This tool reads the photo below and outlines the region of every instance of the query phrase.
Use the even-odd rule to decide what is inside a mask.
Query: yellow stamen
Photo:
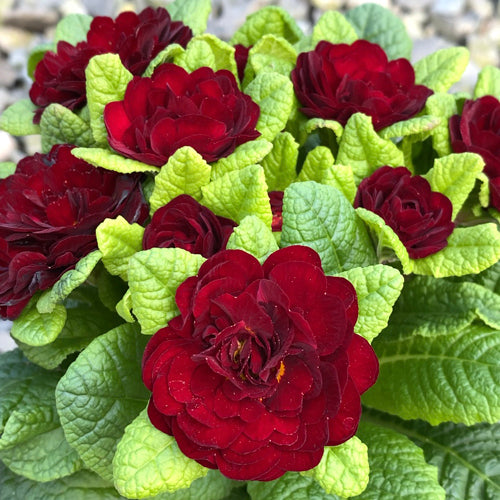
[[[277,374],[276,373],[276,378],[278,382],[279,383],[281,379],[285,372],[285,366],[283,362],[284,361],[281,361]]]

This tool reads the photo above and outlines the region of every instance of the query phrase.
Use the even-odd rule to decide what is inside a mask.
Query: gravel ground
[[[438,49],[454,45],[463,45],[469,48],[471,55],[471,62],[457,90],[472,90],[478,69],[488,64],[496,66],[500,65],[500,22],[498,0],[377,0],[372,2],[391,9],[403,20],[414,42],[413,61],[417,60]],[[24,70],[28,51],[39,43],[50,40],[56,23],[64,15],[71,13],[115,16],[120,10],[131,9],[139,10],[149,5],[164,5],[169,2],[138,0],[134,1],[112,0],[105,2],[101,0],[0,0],[0,111],[18,99],[27,97],[30,82]],[[366,2],[360,0],[212,0],[212,13],[207,30],[227,40],[249,14],[266,5],[280,5],[294,17],[305,32],[310,32],[312,26],[325,10],[336,9],[344,11]],[[13,138],[0,130],[0,161],[17,161],[24,156],[40,150],[38,137]],[[0,351],[11,349],[16,346],[8,334],[12,323],[0,320]]]

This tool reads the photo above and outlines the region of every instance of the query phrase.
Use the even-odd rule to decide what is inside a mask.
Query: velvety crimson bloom
[[[410,257],[414,259],[422,258],[439,251],[447,245],[447,239],[454,229],[454,224],[452,220],[452,205],[449,199],[443,194],[432,191],[429,182],[424,178],[418,175],[412,176],[410,171],[405,167],[396,167],[384,166],[377,169],[372,175],[361,182],[358,188],[354,203],[354,207],[362,207],[375,213],[384,219],[385,223],[392,228],[408,251]]]
[[[272,230],[273,232],[282,230],[283,218],[282,216],[284,191],[270,191],[269,194],[270,201],[272,213]]]
[[[488,95],[475,100],[469,100],[465,101],[461,115],[455,115],[450,118],[449,125],[451,145],[454,152],[458,153],[465,152],[471,152],[481,155],[485,163],[484,171],[490,180],[490,202],[496,209],[500,210],[500,199],[499,195],[500,177],[500,101],[494,97]]]
[[[108,133],[108,140],[111,147],[123,155],[151,165],[162,166],[177,149],[190,145],[209,163],[231,154],[238,145],[254,139],[260,135],[255,128],[260,112],[259,106],[247,95],[240,91],[234,75],[226,70],[214,71],[207,67],[200,68],[191,73],[172,63],[167,63],[157,67],[151,78],[137,76],[129,83],[123,100],[110,103],[104,109],[104,120]]]
[[[324,446],[341,444],[356,432],[361,412],[360,395],[374,383],[378,374],[378,361],[369,343],[352,331],[359,312],[354,287],[344,278],[325,276],[318,253],[308,247],[291,246],[274,252],[262,265],[252,256],[240,250],[224,250],[214,255],[202,265],[197,276],[188,278],[177,290],[176,299],[180,314],[152,337],[145,350],[143,361],[143,381],[153,393],[147,411],[154,426],[174,437],[184,454],[209,468],[217,468],[228,477],[239,480],[274,480],[288,471],[307,470],[317,465],[322,456]]]
[[[423,109],[427,98],[433,93],[431,89],[421,85],[415,85],[415,75],[411,63],[405,58],[388,61],[387,56],[379,45],[363,40],[357,40],[352,45],[331,43],[326,41],[320,41],[314,50],[299,54],[296,66],[291,74],[296,95],[302,106],[301,111],[307,116],[335,120],[344,125],[354,113],[361,112],[372,117],[374,129],[379,130],[396,122],[411,118]]]
[[[181,248],[208,258],[226,247],[227,242],[236,224],[233,220],[216,215],[209,209],[202,205],[189,195],[183,194],[175,198],[155,212],[150,223],[145,230],[143,238],[143,249],[148,249],[156,247],[162,247],[166,248],[173,247]]]
[[[235,60],[237,65],[238,75],[240,82],[243,82],[244,74],[249,54],[251,47],[247,47],[241,44],[237,44],[234,46],[235,50]]]
[[[86,105],[86,95],[85,70],[91,58],[96,55],[108,53],[118,54],[125,67],[134,75],[141,75],[154,57],[169,44],[176,43],[185,47],[193,35],[191,29],[179,21],[172,21],[167,10],[163,8],[154,9],[149,6],[138,14],[131,12],[123,12],[114,20],[109,17],[101,16],[95,17],[91,24],[86,40],[74,46],[66,42],[59,42],[56,52],[48,51],[37,65],[34,74],[34,82],[30,90],[30,99],[40,108],[36,111],[34,122],[38,123],[45,107],[52,103],[58,103],[72,110]]]
[[[0,293],[0,316],[12,319],[19,315],[21,311],[35,292],[49,288],[68,270],[73,268],[80,259],[97,248],[95,229],[105,218],[116,218],[119,214],[130,222],[144,222],[148,215],[148,208],[141,191],[138,177],[125,175],[95,167],[71,155],[72,146],[58,144],[47,154],[36,154],[20,161],[14,174],[0,181]]]

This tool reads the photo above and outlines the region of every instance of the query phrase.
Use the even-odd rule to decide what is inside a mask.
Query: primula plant
[[[14,321],[11,333],[19,348],[0,355],[0,494],[1,498],[259,499],[494,499],[500,497],[500,231],[500,70],[489,66],[481,71],[472,95],[450,91],[468,64],[468,51],[459,47],[440,50],[411,64],[411,42],[399,18],[375,4],[366,4],[345,13],[326,12],[306,35],[284,9],[268,6],[251,15],[228,42],[206,32],[209,0],[177,0],[165,6],[110,18],[72,15],[60,20],[53,44],[34,48],[27,63],[33,82],[29,97],[12,105],[0,116],[0,128],[14,135],[40,134],[42,151],[15,163],[0,163],[0,317]]]

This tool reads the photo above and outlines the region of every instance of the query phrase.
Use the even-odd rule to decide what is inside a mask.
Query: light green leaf
[[[86,466],[108,480],[113,480],[112,461],[117,444],[123,434],[125,428],[139,413],[147,403],[148,393],[141,380],[141,361],[147,338],[139,334],[135,326],[129,324],[120,326],[97,338],[88,346],[70,366],[56,387],[56,399],[57,407],[66,438],[71,445],[78,453]]]
[[[483,96],[487,95],[491,95],[500,100],[500,69],[493,66],[485,66],[479,73],[474,91],[474,99],[477,99]]]
[[[265,35],[270,34],[284,38],[293,45],[303,37],[303,33],[291,15],[282,8],[277,6],[266,6],[248,16],[245,22],[234,34],[230,42],[232,45],[241,44],[247,47],[254,45]]]
[[[481,285],[499,295],[500,295],[500,260],[496,263],[479,274],[465,276],[461,279],[465,279],[468,281],[472,281],[480,285]]]
[[[0,130],[3,130],[13,135],[19,136],[36,134],[40,134],[40,126],[33,123],[34,113],[38,108],[28,99],[22,99],[17,101],[13,104],[6,108],[0,116]]]
[[[199,35],[205,31],[207,26],[207,21],[211,11],[211,0],[175,0],[166,6],[173,21],[182,21],[185,25],[189,26],[195,35]]]
[[[310,181],[293,184],[285,190],[283,206],[283,226],[281,240],[281,246],[300,244],[309,246],[318,252],[321,258],[323,268],[326,274],[333,274],[357,267],[375,264],[376,258],[370,239],[362,222],[357,217],[354,210],[347,199],[335,188]]]
[[[460,330],[449,330],[443,334],[431,336],[414,333],[407,335],[381,335],[372,343],[379,360],[380,372],[377,382],[363,397],[363,402],[369,406],[394,414],[406,419],[423,419],[434,425],[448,421],[470,425],[484,421],[493,423],[500,419],[500,332],[479,324],[473,325]]]
[[[451,86],[459,80],[464,72],[469,60],[469,53],[467,49],[463,47],[452,47],[441,49],[425,57],[414,64],[415,74],[415,79],[417,84],[424,85],[430,88],[435,92],[447,92]]]
[[[302,167],[296,180],[300,182],[307,181],[314,181],[320,183],[328,170],[330,170],[334,163],[334,158],[330,149],[324,146],[318,146],[308,152]]]
[[[240,170],[251,165],[260,163],[272,149],[273,145],[264,139],[259,139],[240,144],[230,155],[211,164],[212,169],[211,173],[212,181],[231,171]]]
[[[0,162],[0,179],[3,179],[11,175],[15,172],[16,166],[17,165],[13,162]]]
[[[61,277],[50,289],[44,292],[37,302],[37,310],[41,313],[52,313],[58,304],[64,300],[70,293],[86,281],[97,264],[100,260],[102,255],[98,249],[88,254],[77,263],[74,269],[67,271]]]
[[[228,241],[227,246],[228,249],[241,249],[255,256],[259,261],[262,264],[271,253],[278,250],[278,246],[271,230],[262,220],[255,216],[251,215],[246,217],[241,221],[240,225],[235,228]]]
[[[366,445],[355,436],[339,446],[325,447],[323,458],[315,468],[299,473],[305,476],[311,477],[316,480],[327,493],[336,495],[347,498],[360,494],[366,487],[368,483],[369,475],[368,453]]]
[[[80,41],[85,41],[93,18],[91,16],[83,14],[70,14],[63,17],[57,24],[54,37],[54,44],[56,44],[60,41],[64,41],[76,46]]]
[[[121,300],[117,303],[116,308],[117,313],[128,323],[135,323],[136,319],[131,312],[133,307],[132,298],[129,288],[125,293]]]
[[[275,138],[273,142],[272,149],[266,157],[261,161],[269,191],[282,191],[291,184],[296,177],[296,167],[298,156],[299,145],[294,138],[289,132],[281,132]]]
[[[328,120],[320,118],[312,118],[304,122],[299,132],[301,139],[300,143],[304,143],[310,134],[316,131],[321,131],[321,129],[332,130],[337,140],[339,140],[343,134],[344,130],[343,126],[338,122],[334,120]]]
[[[174,62],[175,58],[180,56],[185,50],[181,45],[174,43],[168,45],[153,58],[146,69],[143,74],[144,77],[151,77],[155,69],[159,66],[165,63],[170,62]]]
[[[272,216],[263,168],[258,165],[252,165],[239,170],[229,172],[201,188],[203,196],[202,203],[218,215],[230,218],[238,223],[247,215],[254,215],[260,218],[266,225],[271,226]]]
[[[404,279],[397,269],[383,265],[374,265],[361,268],[355,268],[344,272],[338,275],[344,277],[352,283],[356,291],[359,309],[358,318],[355,327],[355,332],[371,342],[387,325],[393,309],[393,307],[403,288]]]
[[[385,165],[396,166],[400,166],[404,164],[403,154],[392,141],[381,138],[375,131],[373,127],[371,118],[361,113],[356,113],[349,118],[339,143],[339,149],[336,162],[343,165],[349,165],[352,167],[356,183],[359,184],[361,180],[370,175],[379,167]]]
[[[100,224],[96,230],[96,234],[98,246],[102,254],[102,261],[108,271],[113,275],[120,276],[123,280],[127,281],[127,276],[128,264],[131,256],[142,249],[142,240],[144,232],[144,228],[138,224],[130,224],[121,215],[114,219],[107,219]]]
[[[379,131],[379,135],[384,139],[388,139],[409,136],[409,135],[418,134],[432,130],[439,126],[441,122],[440,118],[428,115],[423,115],[395,123]]]
[[[88,108],[90,113],[90,124],[94,138],[97,144],[101,146],[107,146],[107,131],[103,119],[103,112],[107,103],[123,100],[128,83],[132,80],[133,76],[123,65],[118,54],[107,53],[92,57],[87,66],[85,71]]]
[[[337,188],[348,200],[352,205],[354,201],[356,193],[356,186],[352,168],[348,165],[333,164],[324,172],[320,180],[320,183],[328,185]]]
[[[454,220],[475,185],[478,174],[482,172],[484,165],[484,161],[481,156],[473,153],[462,153],[460,154],[452,154],[445,157],[436,159],[433,167],[424,176],[429,182],[433,191],[437,191],[444,194],[452,203],[453,207],[452,220]]]
[[[346,13],[346,18],[353,26],[357,33],[358,37],[380,45],[385,51],[390,59],[395,59],[403,57],[409,59],[411,55],[412,47],[412,42],[401,19],[388,9],[383,8],[379,5],[372,3],[367,3],[353,9]]]
[[[290,73],[295,66],[297,57],[297,53],[294,47],[286,39],[270,34],[266,34],[249,50],[248,63],[256,74],[267,72],[276,72],[288,77]]]
[[[433,146],[439,156],[445,156],[452,153],[449,132],[449,118],[457,113],[457,108],[456,101],[453,95],[445,93],[435,93],[427,99],[424,111],[430,115],[440,119],[440,123],[434,128],[431,134]]]
[[[273,141],[277,134],[284,129],[293,108],[294,102],[294,93],[292,83],[288,77],[274,72],[265,72],[260,74],[246,87],[245,91],[260,108],[260,113],[256,128],[261,133],[263,138],[269,141]]]
[[[323,13],[313,28],[312,39],[313,44],[316,45],[319,41],[324,40],[334,44],[344,43],[347,44],[352,44],[358,37],[353,26],[340,12],[334,11],[328,11]]]
[[[468,274],[478,273],[488,268],[500,259],[500,235],[496,223],[487,223],[469,227],[457,227],[448,238],[448,246],[436,253],[424,258],[413,260],[415,274],[431,275],[437,278],[453,276],[462,276]]]
[[[92,147],[95,143],[94,138],[89,124],[83,120],[77,115],[67,108],[59,104],[55,103],[48,106],[44,111],[40,122],[40,126],[42,138],[42,149],[45,153],[49,152],[52,146],[56,144],[71,144],[84,147]]]
[[[370,479],[367,489],[355,500],[445,500],[445,492],[438,482],[438,473],[437,468],[426,463],[422,449],[417,446],[405,436],[393,430],[366,422],[362,422],[357,434],[368,447],[368,453],[370,468]]]
[[[79,147],[72,150],[72,154],[76,157],[86,161],[92,165],[121,173],[127,174],[137,172],[158,172],[160,169],[156,166],[145,164],[136,160],[126,158],[108,149],[94,147],[90,148],[85,148]]]
[[[180,451],[174,438],[156,429],[151,423],[145,409],[137,417],[126,429],[123,437],[119,443],[113,463],[113,473],[115,485],[120,493],[129,498],[145,498],[165,492],[173,492],[190,486],[193,481],[204,476],[208,473],[208,469],[187,457]]]
[[[50,42],[51,43],[42,43],[34,47],[29,53],[27,64],[27,73],[30,78],[34,81],[34,72],[38,63],[42,60],[44,56],[47,51],[51,51],[55,52],[56,50],[55,44]]]
[[[185,279],[196,274],[200,266],[206,260],[200,255],[191,253],[179,248],[154,248],[149,250],[141,251],[131,257],[128,270],[129,284],[134,314],[140,323],[143,335],[152,335],[161,328],[167,325],[168,321],[178,314],[178,310],[175,300],[175,294],[178,287]]]
[[[201,200],[201,188],[210,182],[211,168],[199,153],[189,146],[185,146],[177,150],[169,159],[166,165],[162,166],[159,173],[155,178],[155,183],[153,191],[149,201],[151,214],[179,195],[184,194],[188,194],[197,200]]]

